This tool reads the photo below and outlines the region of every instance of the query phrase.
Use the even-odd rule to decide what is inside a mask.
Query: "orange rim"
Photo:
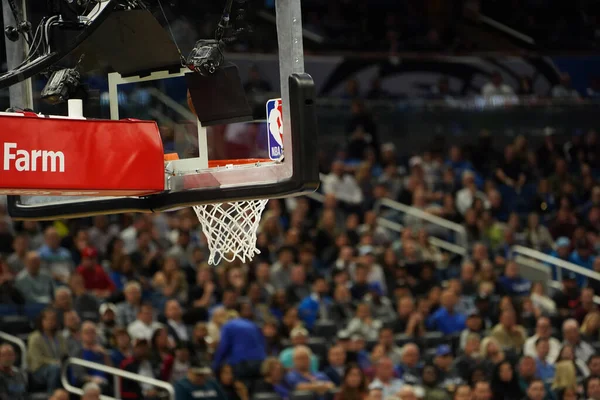
[[[259,163],[273,162],[269,159],[259,158],[249,158],[245,159],[237,159],[215,160],[208,160],[208,167],[211,168],[223,167],[229,165],[247,165]],[[179,157],[177,153],[169,153],[164,155],[164,162],[179,160]]]
[[[209,160],[208,164],[210,169],[211,168],[221,167],[229,165],[244,165],[260,163],[271,162],[273,161],[269,159],[255,158],[249,158],[247,159],[240,159],[218,160]]]

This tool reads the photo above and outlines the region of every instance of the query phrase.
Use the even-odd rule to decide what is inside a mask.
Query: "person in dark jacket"
[[[193,361],[186,377],[176,382],[174,386],[175,392],[175,400],[193,400],[197,399],[214,400],[227,400],[227,397],[219,383],[210,376],[211,368],[196,360]]]
[[[519,385],[517,375],[509,361],[503,361],[496,366],[492,377],[491,386],[493,394],[493,400],[507,400],[522,399],[523,394]]]
[[[150,347],[149,342],[145,339],[139,339],[134,343],[133,356],[124,360],[119,367],[125,371],[153,378],[158,379],[158,375],[150,362]],[[121,386],[121,397],[124,399],[137,400],[146,399],[150,400],[157,399],[159,394],[155,387],[127,379],[122,379]]]

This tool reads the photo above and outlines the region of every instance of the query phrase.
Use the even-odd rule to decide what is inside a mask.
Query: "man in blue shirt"
[[[539,337],[535,343],[537,358],[535,359],[536,365],[536,376],[544,381],[550,380],[554,378],[555,372],[555,366],[547,361],[549,350],[550,350],[549,339],[544,337]]]
[[[579,240],[575,245],[575,249],[570,255],[568,261],[578,265],[591,271],[593,270],[594,258],[595,258],[592,254],[591,249],[586,240]],[[577,282],[579,287],[584,287],[587,280],[587,277],[577,274]]]
[[[214,400],[227,400],[228,398],[219,383],[210,377],[211,369],[207,366],[195,360],[193,360],[186,377],[176,382],[174,386],[175,392],[175,400],[193,400],[197,399]]]
[[[320,319],[327,319],[328,310],[332,303],[331,299],[327,294],[329,290],[327,281],[324,278],[320,277],[315,280],[313,287],[313,293],[302,300],[298,307],[298,311],[299,317],[303,322],[307,329],[311,330],[316,321]]]
[[[262,361],[266,358],[265,340],[261,330],[254,322],[243,318],[236,318],[229,321],[223,325],[219,345],[215,353],[213,363],[213,370],[218,370],[221,365],[228,364],[232,366],[236,377],[241,380],[257,380],[261,379],[260,369]]]
[[[531,287],[531,282],[528,280],[523,278],[519,275],[519,271],[518,266],[516,262],[511,260],[506,263],[505,271],[503,276],[499,278],[499,282],[505,293],[511,296],[525,296],[529,294]]]
[[[294,368],[286,374],[285,381],[292,390],[297,390],[314,392],[322,396],[330,390],[336,387],[330,380],[328,376],[320,372],[315,373],[311,372],[310,357],[312,353],[308,347],[304,346],[297,346],[294,350],[293,360],[294,362]]]
[[[427,319],[426,324],[428,329],[431,330],[441,331],[446,335],[450,335],[462,331],[466,326],[466,316],[455,311],[457,300],[456,294],[450,290],[446,290],[441,297],[441,307],[432,315]]]

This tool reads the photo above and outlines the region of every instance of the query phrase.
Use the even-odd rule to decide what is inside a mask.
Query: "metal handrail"
[[[516,245],[510,248],[511,254],[520,254],[524,256],[538,260],[542,262],[557,266],[557,277],[558,281],[562,281],[562,273],[561,269],[565,269],[578,274],[600,281],[600,273],[592,271],[570,262],[551,256],[539,251],[524,246]]]
[[[125,371],[117,368],[111,367],[105,365],[87,361],[79,358],[69,357],[63,364],[62,369],[61,382],[64,388],[69,392],[79,395],[83,395],[83,390],[72,385],[70,383],[67,376],[68,366],[71,364],[104,372],[111,374],[115,377],[115,387],[116,397],[101,395],[101,400],[118,400],[121,398],[119,377],[135,381],[144,383],[165,389],[168,393],[170,400],[175,400],[175,392],[172,384],[156,379]]]
[[[25,372],[27,365],[26,357],[27,359],[27,351],[25,343],[23,340],[16,336],[8,334],[8,333],[0,331],[0,339],[1,339],[16,345],[20,349],[21,355],[21,369]]]
[[[431,236],[429,239],[429,243],[433,246],[440,248],[444,250],[464,257],[468,254],[466,247],[461,246],[444,240],[436,237]],[[403,231],[404,227],[402,224],[386,219],[382,217],[378,217],[377,222],[379,226],[392,230],[399,233]],[[320,202],[324,202],[325,196],[320,193],[314,192],[306,195],[308,197],[316,201]]]
[[[461,225],[437,216],[431,214],[414,207],[385,198],[379,201],[378,208],[384,206],[413,216],[433,224],[452,231],[456,233],[457,237],[457,244],[464,248],[468,247],[467,233],[465,228]]]

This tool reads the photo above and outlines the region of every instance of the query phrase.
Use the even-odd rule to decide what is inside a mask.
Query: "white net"
[[[197,215],[207,240],[210,253],[208,263],[214,265],[223,260],[231,262],[236,258],[244,262],[248,261],[261,252],[256,248],[257,232],[263,210],[269,200],[263,199],[199,205],[193,207]]]

